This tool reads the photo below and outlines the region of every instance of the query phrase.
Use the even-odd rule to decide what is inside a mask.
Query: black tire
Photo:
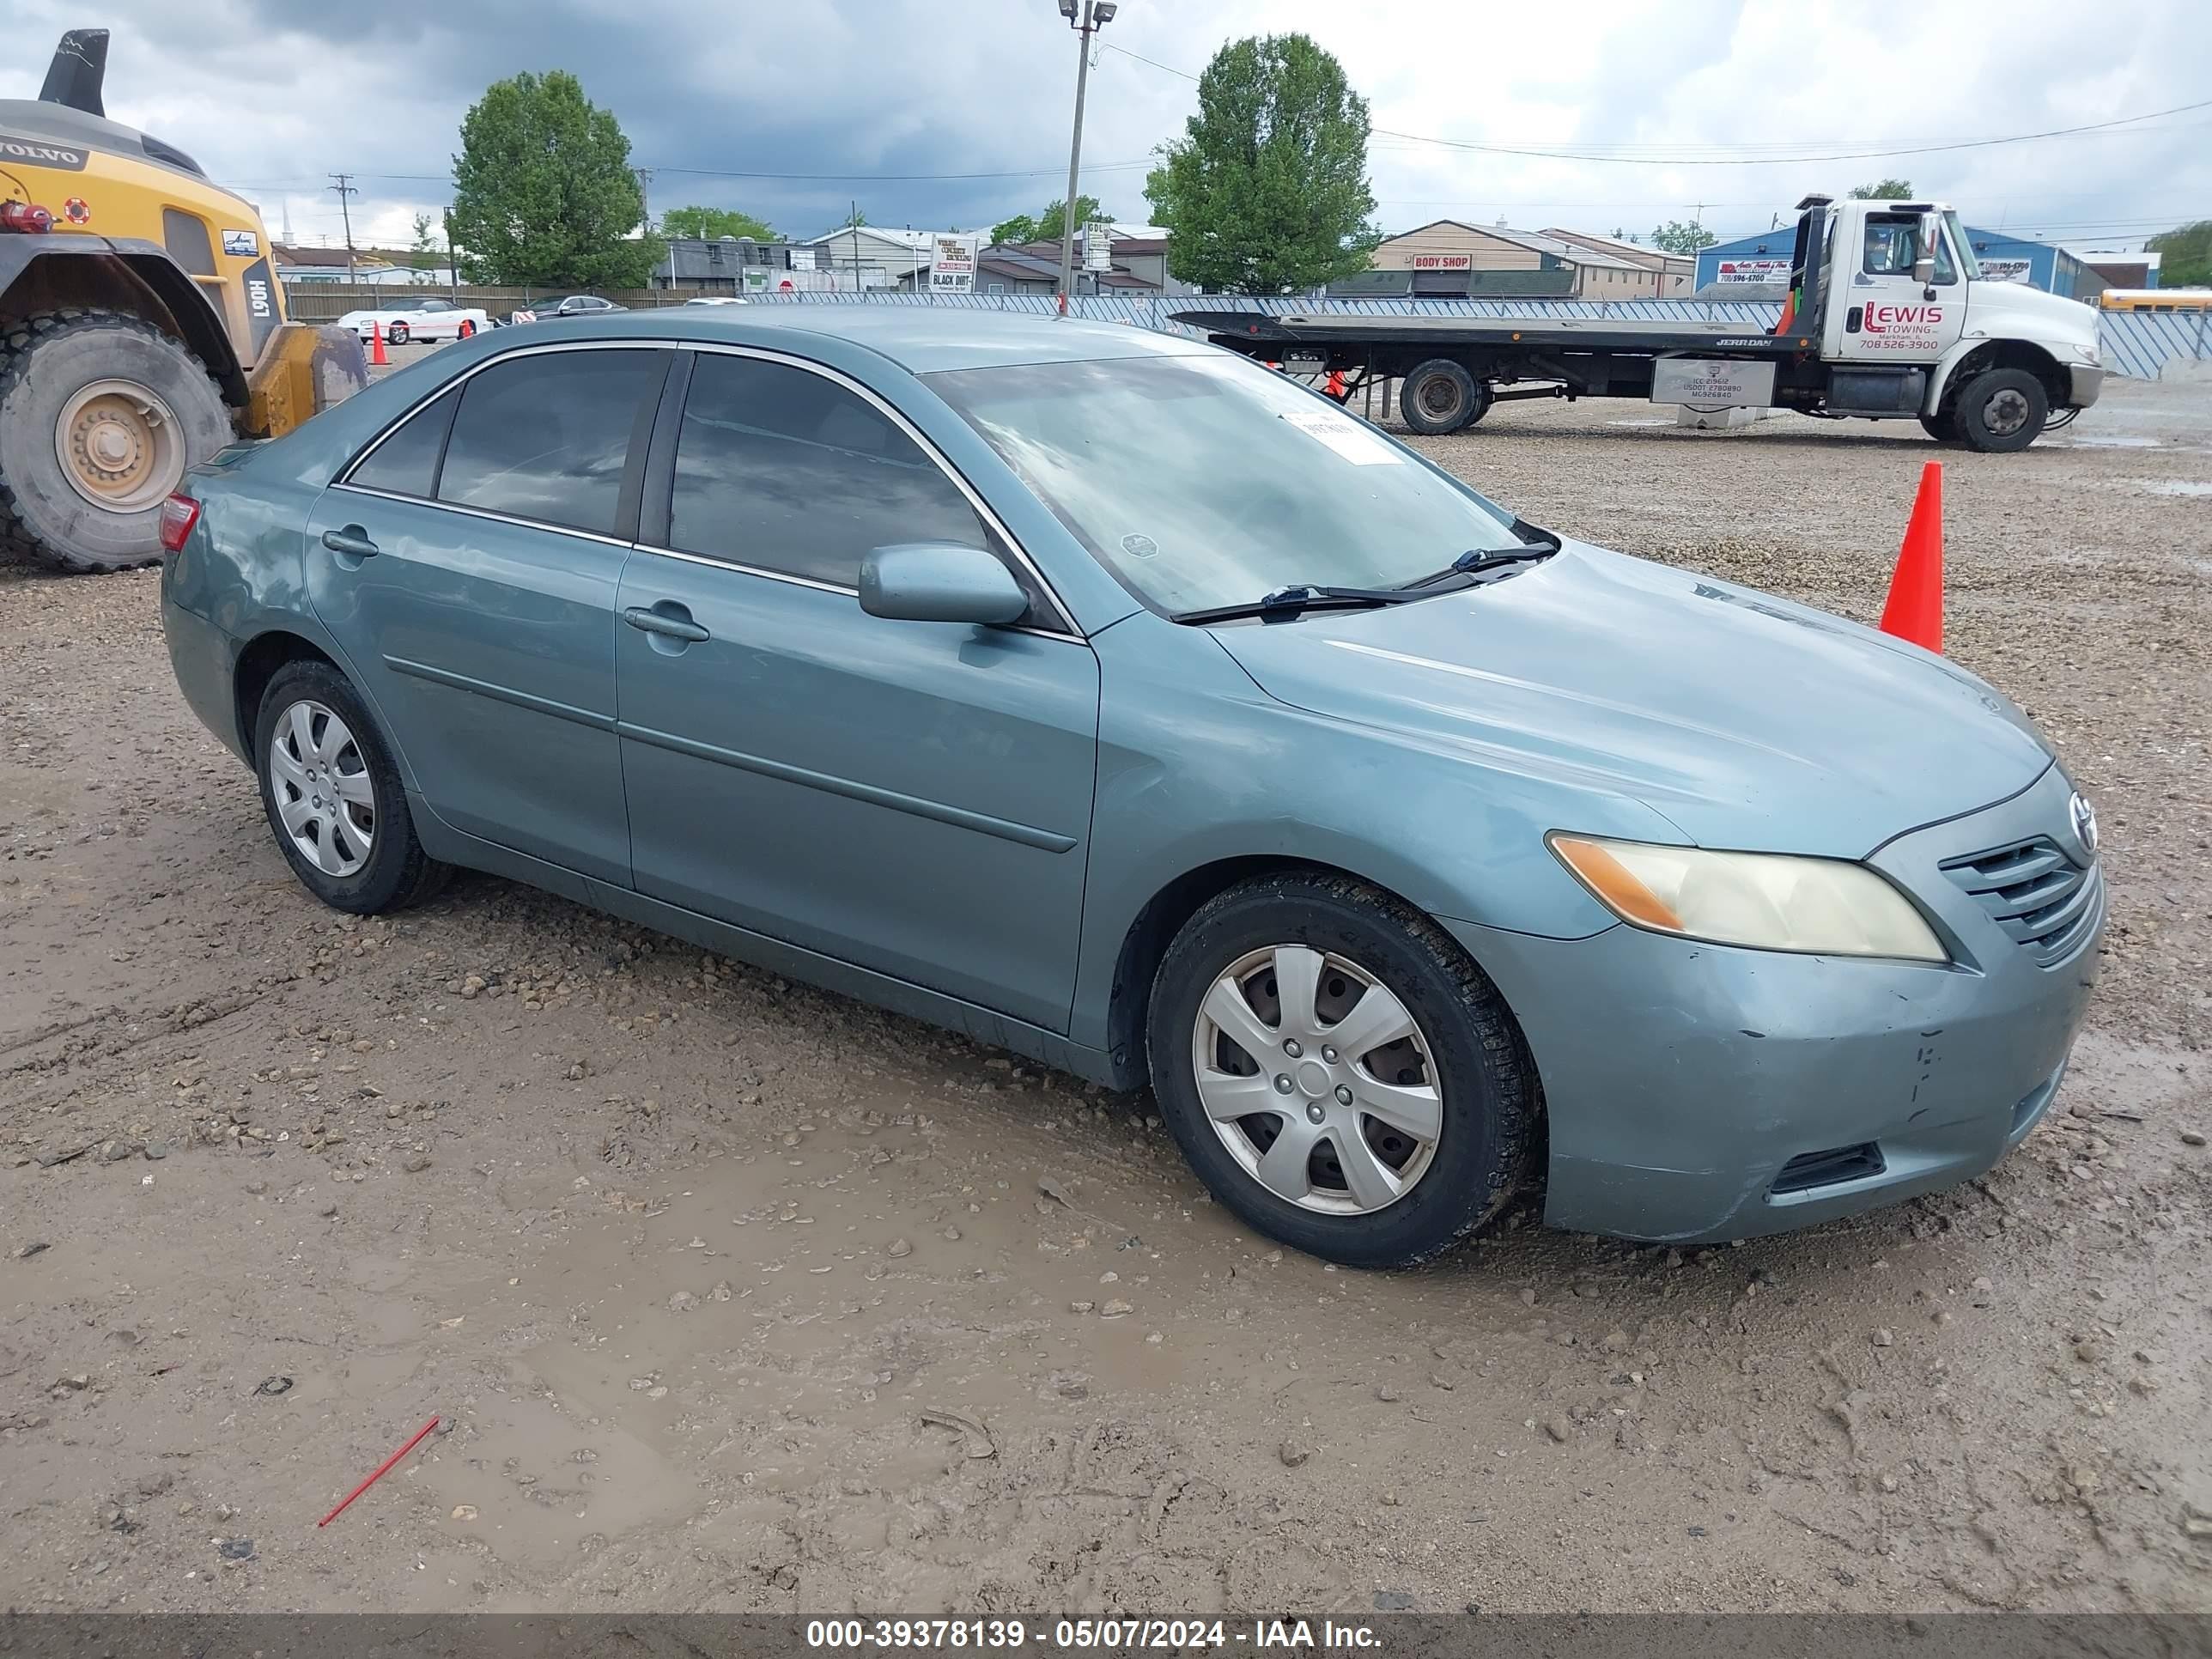
[[[2038,377],[2023,369],[1999,368],[1976,375],[1960,392],[1953,408],[1960,438],[1969,448],[1983,453],[2013,453],[2027,448],[2043,432],[2050,413],[2047,392]]]
[[[8,324],[0,347],[0,544],[71,572],[100,572],[133,568],[159,561],[161,502],[175,483],[169,483],[147,505],[132,512],[97,505],[77,489],[57,451],[57,432],[69,403],[78,392],[100,380],[124,380],[155,395],[171,414],[181,447],[179,471],[204,462],[234,440],[229,413],[204,364],[179,343],[137,316],[102,308],[64,308]]]
[[[277,670],[264,691],[255,722],[255,769],[268,822],[281,852],[303,885],[324,903],[340,911],[367,915],[404,909],[428,899],[444,885],[453,871],[425,853],[416,835],[400,776],[371,714],[343,676],[325,662],[302,659]],[[368,857],[353,874],[340,877],[320,869],[299,850],[280,815],[270,757],[281,726],[295,704],[314,702],[338,715],[350,732],[374,800]]]
[[[1408,1267],[1447,1249],[1487,1222],[1528,1179],[1539,1140],[1540,1100],[1533,1063],[1505,1002],[1476,964],[1425,915],[1348,877],[1289,872],[1258,878],[1221,894],[1198,910],[1170,945],[1155,979],[1148,1008],[1149,1066],[1159,1109],[1189,1163],[1219,1201],[1258,1231],[1308,1253],[1355,1267]],[[1200,1096],[1193,1052],[1198,1013],[1216,981],[1246,956],[1285,944],[1304,945],[1356,965],[1401,1003],[1425,1037],[1442,1103],[1441,1126],[1425,1167],[1400,1198],[1364,1213],[1322,1213],[1277,1194],[1243,1165],[1211,1121]],[[1324,1176],[1336,1155],[1326,1130],[1316,1150]],[[1363,1118],[1358,1133],[1382,1135],[1382,1124]],[[1343,994],[1332,975],[1323,994]],[[1260,1064],[1291,1063],[1272,1052]]]
[[[408,325],[403,322],[395,322],[386,328],[385,332],[387,343],[392,346],[407,345],[411,337],[411,332]]]
[[[1472,425],[1486,413],[1493,398],[1488,384],[1477,380],[1463,365],[1448,359],[1431,359],[1419,365],[1403,378],[1399,387],[1399,412],[1408,429],[1423,435],[1443,435]]]
[[[1954,409],[1948,408],[1932,416],[1923,415],[1918,418],[1929,437],[1942,443],[1955,444],[1961,441]]]

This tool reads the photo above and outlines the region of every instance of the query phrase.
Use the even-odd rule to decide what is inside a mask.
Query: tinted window
[[[665,360],[658,351],[576,350],[524,356],[489,368],[465,383],[437,489],[440,500],[602,534],[615,532],[622,479],[635,428],[663,380]]]
[[[437,465],[459,393],[449,392],[398,426],[349,475],[349,482],[373,488],[426,498],[434,495]]]
[[[856,586],[860,559],[875,547],[904,542],[943,541],[988,547],[985,527],[952,481],[895,424],[870,404],[819,374],[784,365],[703,352],[696,359],[678,442],[672,506],[671,542],[679,549],[842,586]]]

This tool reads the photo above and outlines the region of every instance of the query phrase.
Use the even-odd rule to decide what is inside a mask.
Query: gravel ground
[[[1990,1176],[1954,1193],[1795,1237],[1684,1253],[1545,1233],[1524,1209],[1477,1249],[1419,1273],[1360,1277],[1269,1248],[1206,1203],[1140,1097],[1120,1098],[490,878],[466,877],[422,912],[362,922],[313,906],[272,848],[249,778],[180,706],[160,641],[153,573],[66,580],[0,568],[0,1553],[17,1609],[1371,1610],[1375,1608],[2212,1609],[2212,1159],[2207,1086],[2212,387],[2121,386],[2075,428],[2014,458],[1939,452],[1915,434],[1782,419],[1732,434],[1677,432],[1632,404],[1510,407],[1428,452],[1542,524],[1872,618],[1923,460],[1945,459],[1953,654],[2031,708],[2100,805],[2115,907],[2100,993],[2058,1113]],[[315,1520],[434,1413],[447,1425],[326,1530]]]

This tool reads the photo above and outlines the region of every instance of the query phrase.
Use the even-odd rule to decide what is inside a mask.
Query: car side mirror
[[[863,557],[859,574],[859,598],[863,611],[885,619],[994,624],[1014,623],[1028,612],[1029,599],[1006,565],[984,549],[949,543],[921,543],[878,547]]]
[[[1932,286],[1935,271],[1935,261],[1931,256],[1924,255],[1914,261],[1912,276],[1915,283],[1924,288]]]

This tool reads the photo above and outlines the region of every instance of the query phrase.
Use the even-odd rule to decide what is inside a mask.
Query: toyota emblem
[[[2083,795],[2077,792],[2071,796],[2069,809],[2073,830],[2081,846],[2086,854],[2094,857],[2098,848],[2100,833],[2094,809]]]

